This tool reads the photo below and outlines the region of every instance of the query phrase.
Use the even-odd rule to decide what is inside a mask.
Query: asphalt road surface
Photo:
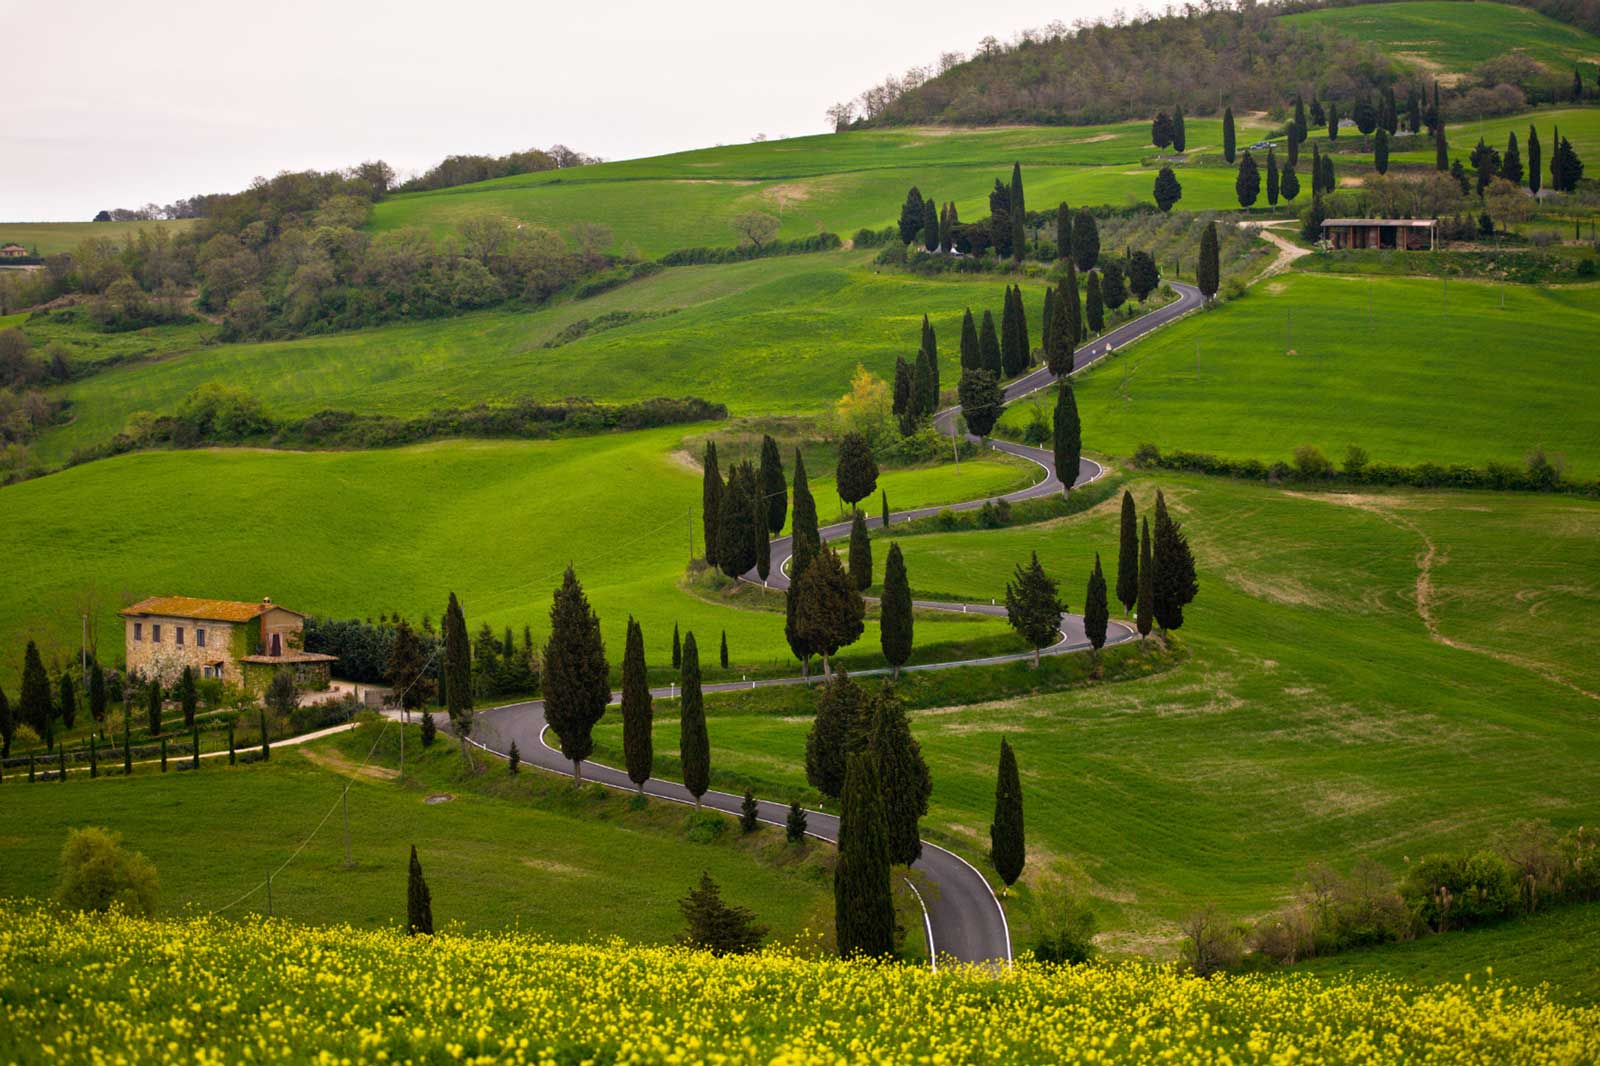
[[[1012,960],[1012,948],[1005,914],[986,876],[961,857],[924,840],[922,857],[913,867],[922,876],[910,883],[922,902],[931,955],[969,962]],[[542,700],[493,708],[478,714],[472,740],[482,748],[504,756],[514,740],[524,762],[552,772],[570,776],[573,765],[545,741],[546,728]],[[1200,306],[1200,292],[1190,285],[1169,281],[1179,299],[1128,323],[1078,350],[1074,360],[1074,374],[1104,357],[1110,352]],[[1044,476],[1030,487],[996,498],[1016,502],[1062,491],[1051,451],[993,440],[990,446],[1037,464]],[[752,571],[744,579],[776,589],[788,588],[785,566],[792,552],[790,537],[772,542],[773,569],[765,583]],[[1063,617],[1061,639],[1042,654],[1060,654],[1088,648],[1081,615]],[[1004,393],[1007,403],[1054,384],[1055,377],[1042,367],[1006,385]],[[583,779],[626,790],[636,788],[624,771],[592,762],[582,764]],[[680,783],[652,779],[645,784],[646,795],[691,805],[694,799]],[[816,678],[784,678],[705,685],[705,693],[809,683]],[[1010,662],[1032,657],[1027,652],[968,660],[904,667],[907,672]],[[809,834],[836,843],[838,816],[818,811],[807,811]],[[1004,606],[916,601],[917,607],[1005,616]],[[903,522],[949,510],[960,511],[981,507],[985,499],[896,513],[891,521]],[[708,791],[701,799],[705,807],[735,815],[741,812],[742,796]],[[759,800],[759,818],[778,826],[786,824],[787,804]],[[1099,464],[1083,458],[1075,484],[1088,484],[1105,473]],[[1135,631],[1122,623],[1111,622],[1108,644],[1134,640]],[[958,409],[949,408],[934,417],[940,431],[954,434]],[[825,542],[847,537],[851,523],[843,521],[820,530]],[[676,698],[676,687],[651,690],[655,697]],[[886,669],[857,671],[857,676],[887,673]]]

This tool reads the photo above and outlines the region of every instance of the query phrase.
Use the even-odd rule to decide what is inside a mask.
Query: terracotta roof
[[[281,655],[275,656],[264,654],[258,654],[241,657],[240,662],[263,664],[284,664],[330,662],[337,661],[337,656],[325,654],[300,651],[288,651]]]
[[[256,602],[228,601],[179,596],[150,597],[120,611],[123,616],[146,616],[153,615],[245,623],[278,606],[267,600]],[[299,612],[289,611],[288,613],[304,616]]]
[[[1389,226],[1412,227],[1432,227],[1437,225],[1437,219],[1386,219],[1364,218],[1329,218],[1322,222],[1322,226]]]

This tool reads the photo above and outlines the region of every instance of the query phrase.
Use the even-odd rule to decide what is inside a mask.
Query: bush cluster
[[[733,263],[768,257],[835,250],[842,247],[842,240],[834,233],[822,232],[812,236],[788,241],[771,242],[763,245],[749,244],[733,247],[694,247],[668,252],[657,261],[661,266],[670,266]]]
[[[893,535],[897,537],[920,533],[1002,528],[1019,525],[1027,525],[1083,512],[1110,498],[1120,490],[1124,479],[1118,476],[1109,476],[1075,489],[1065,497],[1055,494],[1012,503],[1003,499],[986,501],[979,508],[960,511],[945,509],[932,516],[893,526]],[[885,531],[874,528],[870,536],[887,535]]]

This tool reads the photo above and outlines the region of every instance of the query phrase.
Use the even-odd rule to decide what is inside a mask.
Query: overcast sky
[[[337,0],[86,2],[82,0],[0,0],[0,27],[7,41],[0,113],[0,221],[88,220],[98,209],[164,203],[195,193],[237,191],[254,177],[287,169],[327,169],[381,157],[405,175],[452,153],[496,153],[559,142],[610,159],[824,130],[824,108],[912,65],[931,64],[945,49],[969,52],[985,33],[1007,39],[1018,29],[1107,11],[1111,1],[931,0],[914,5],[832,0],[769,4],[723,0],[493,3],[477,0],[351,4]]]

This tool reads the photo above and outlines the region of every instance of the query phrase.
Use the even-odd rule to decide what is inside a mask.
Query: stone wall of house
[[[151,616],[139,618],[125,618],[125,653],[128,670],[143,677],[156,677],[165,687],[175,683],[185,666],[192,667],[196,677],[217,676],[217,667],[224,681],[239,683],[241,678],[237,659],[240,653],[236,645],[255,628],[255,623],[234,623],[165,616]],[[200,631],[204,631],[204,646],[199,641]]]

